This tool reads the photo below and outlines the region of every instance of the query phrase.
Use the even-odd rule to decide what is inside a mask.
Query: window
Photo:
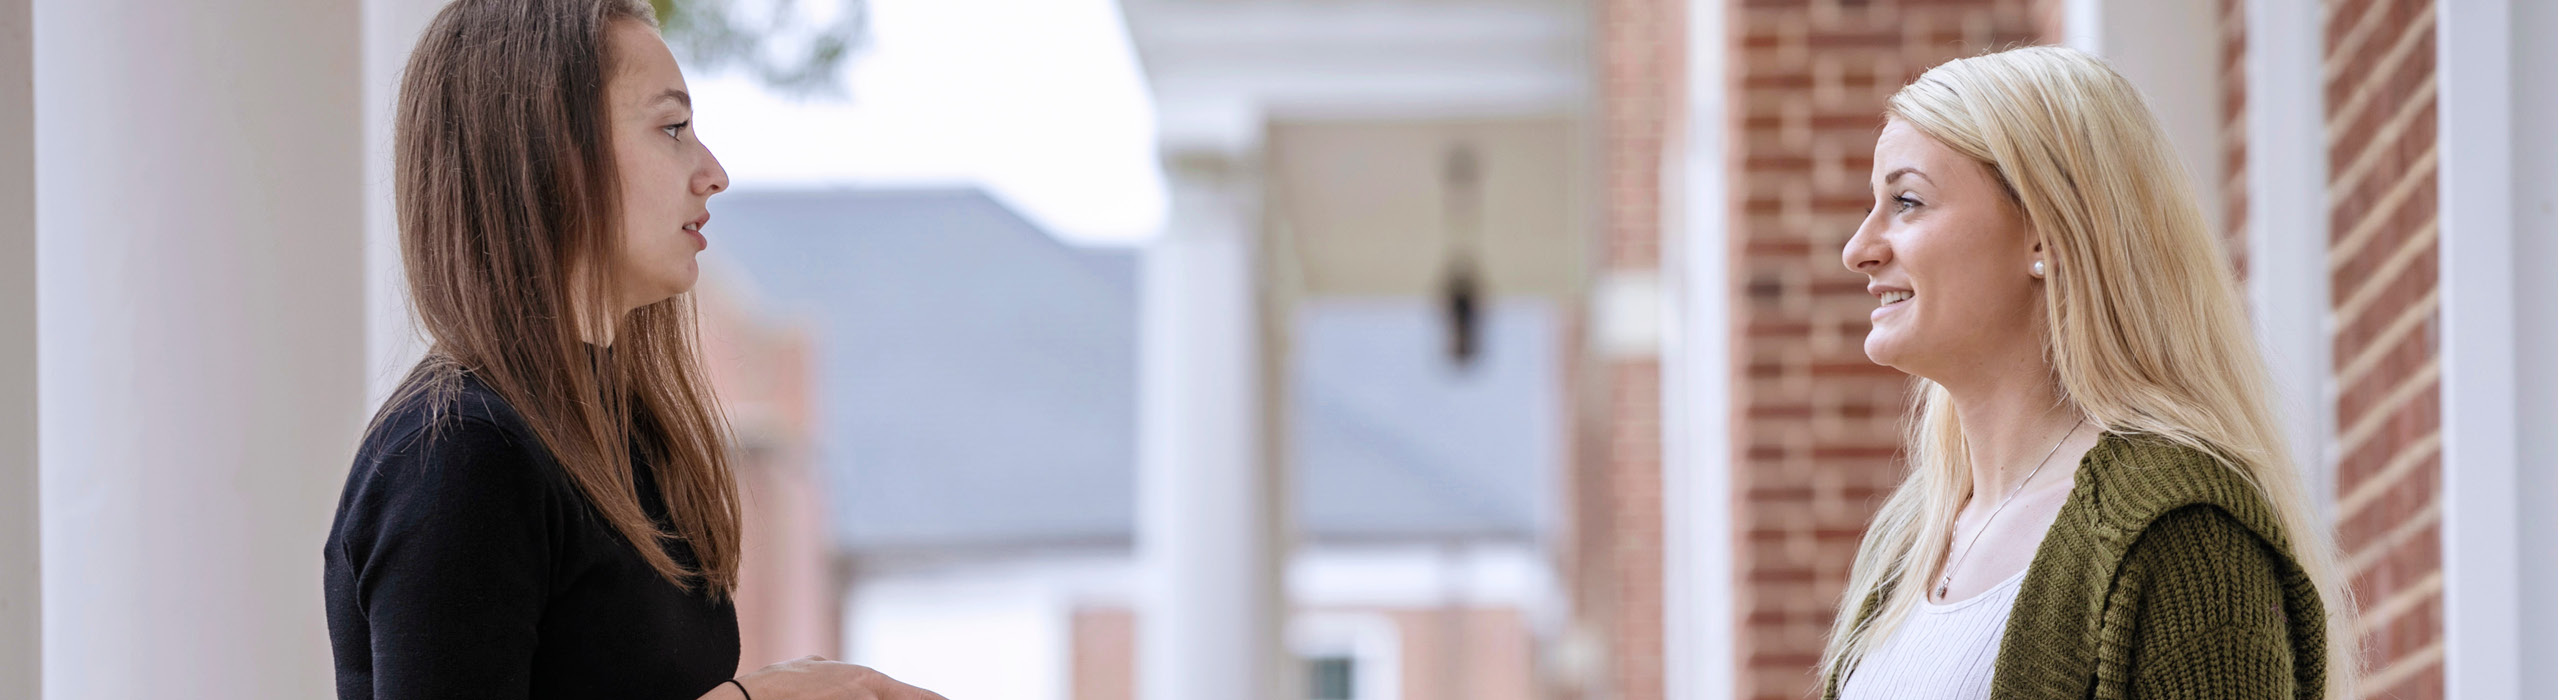
[[[1377,612],[1327,611],[1299,613],[1291,622],[1290,651],[1298,661],[1302,692],[1298,697],[1314,700],[1401,700],[1401,636],[1393,619]]]
[[[1305,660],[1307,675],[1306,686],[1309,700],[1356,700],[1354,679],[1356,670],[1356,661],[1348,656],[1323,656]]]

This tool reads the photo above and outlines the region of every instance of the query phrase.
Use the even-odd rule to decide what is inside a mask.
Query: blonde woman
[[[1842,252],[1845,266],[1866,276],[1878,303],[1864,348],[1871,359],[1920,378],[1905,451],[1912,471],[1868,528],[1822,662],[1826,698],[2344,698],[2352,663],[2335,555],[2269,414],[2266,381],[2225,261],[2159,128],[2132,86],[2098,59],[2065,48],[2033,47],[1953,61],[1930,70],[1891,98],[1873,162],[1874,207]]]

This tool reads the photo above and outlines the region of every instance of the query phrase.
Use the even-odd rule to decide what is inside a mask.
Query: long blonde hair
[[[2357,669],[2347,596],[2329,529],[2317,517],[2269,406],[2265,366],[2249,330],[2224,251],[2209,230],[2188,178],[2136,89],[2101,60],[2067,47],[2028,47],[1947,62],[1926,72],[1891,98],[1886,114],[1988,168],[2047,246],[2045,354],[2067,408],[2109,431],[2156,436],[2215,456],[2257,486],[2289,535],[2291,554],[2319,589],[2327,614],[2329,697],[2347,697]],[[1849,666],[1891,633],[1923,597],[1969,488],[1970,458],[1948,391],[1919,379],[1904,441],[1911,472],[1872,520],[1821,661],[1826,678]],[[1876,613],[1861,623],[1860,607],[1879,587],[1888,590]]]

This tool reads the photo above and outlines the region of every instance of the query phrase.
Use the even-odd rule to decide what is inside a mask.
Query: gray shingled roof
[[[743,269],[762,301],[811,321],[818,346],[820,458],[829,477],[837,538],[849,552],[961,547],[1125,546],[1131,537],[1134,499],[1137,275],[1131,250],[1067,246],[976,189],[741,192],[713,199],[712,251]],[[1297,469],[1296,515],[1302,532],[1320,539],[1526,538],[1544,528],[1548,504],[1542,495],[1564,453],[1552,314],[1536,303],[1496,304],[1478,366],[1459,372],[1438,359],[1438,318],[1420,301],[1324,302],[1301,310],[1292,441]]]

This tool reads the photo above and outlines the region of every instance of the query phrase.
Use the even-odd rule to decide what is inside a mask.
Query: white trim
[[[1733,122],[1727,112],[1727,1],[1688,0],[1687,97],[1682,132],[1668,140],[1677,150],[1666,149],[1662,202],[1664,241],[1663,274],[1669,281],[1670,303],[1661,305],[1663,357],[1661,368],[1665,546],[1663,612],[1665,692],[1669,700],[1731,700],[1740,686],[1734,644],[1737,628],[1734,594],[1731,423],[1727,160],[1726,140]]]
[[[1592,297],[1595,344],[1602,358],[1613,361],[1658,358],[1666,346],[1665,328],[1672,327],[1664,297],[1663,276],[1655,270],[1622,269],[1605,271],[1598,276]],[[1679,165],[1675,159],[1667,159],[1666,169]],[[1669,227],[1672,217],[1666,214],[1666,231],[1678,230]]]
[[[1299,614],[1291,621],[1289,635],[1290,652],[1302,663],[1323,656],[1349,657],[1354,663],[1353,700],[1401,700],[1404,649],[1401,632],[1396,622],[1383,614],[1368,612],[1328,611]]]
[[[1531,617],[1558,606],[1560,596],[1547,558],[1536,548],[1525,543],[1483,543],[1440,545],[1413,543],[1362,545],[1318,544],[1298,546],[1286,567],[1286,594],[1296,609],[1345,607],[1427,609],[1451,606],[1514,608]]]
[[[1075,562],[1056,562],[1046,566],[1013,566],[997,571],[920,573],[857,580],[841,591],[843,660],[875,668],[900,680],[952,697],[1018,700],[1070,700],[1073,692],[1076,602],[1071,591],[1095,578],[1124,578],[1127,566],[1080,566]],[[782,659],[745,659],[748,664],[764,664]]]
[[[2335,510],[2334,399],[2331,377],[2326,144],[2322,130],[2303,126],[2324,123],[2321,49],[2322,3],[2317,0],[2246,0],[2246,187],[2250,199],[2246,224],[2248,268],[2246,289],[2258,340],[2268,363],[2288,447],[2303,470],[2315,508],[2326,522]]]
[[[2548,682],[2549,653],[2529,659],[2524,650],[2551,648],[2550,549],[2527,550],[2527,513],[2548,517],[2552,460],[2550,364],[2553,320],[2548,308],[2535,308],[2551,291],[2551,190],[2551,137],[2550,26],[2548,0],[2445,2],[2437,5],[2440,268],[2440,344],[2444,514],[2445,689],[2447,697],[2523,697],[2527,689]],[[2545,590],[2530,590],[2526,583],[2539,578]],[[2546,487],[2537,494],[2526,487],[2538,480]]]
[[[2224,141],[2222,137],[2220,36],[2217,10],[2209,0],[2071,0],[2064,5],[2066,45],[2103,58],[2141,93],[2156,122],[2168,137],[2211,229],[2220,234],[2226,221],[2223,193]]]
[[[1175,0],[1125,0],[1122,5],[1154,99],[1160,148],[1168,152],[1197,149],[1248,152],[1258,149],[1270,119],[1456,119],[1569,113],[1590,97],[1587,12],[1574,3],[1450,2],[1431,1],[1198,3]],[[1308,57],[1302,60],[1274,60],[1278,56]]]
[[[2063,0],[2062,45],[2092,54],[2102,54],[2104,29],[2101,4],[2104,0]]]

